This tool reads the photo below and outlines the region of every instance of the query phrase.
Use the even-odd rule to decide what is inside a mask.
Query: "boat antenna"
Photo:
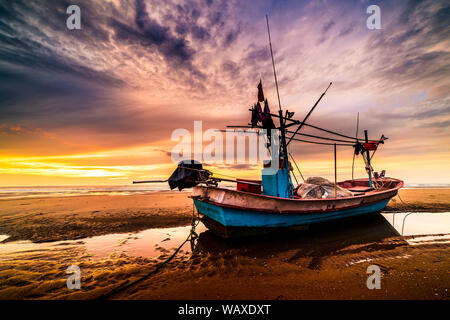
[[[271,40],[269,24],[268,16],[266,13],[266,19],[267,29],[268,33],[270,50],[272,62],[274,75],[276,88],[278,100],[279,108],[280,111],[281,109],[281,105],[279,92],[276,73],[275,67],[273,54]]]
[[[313,106],[305,117],[304,119],[297,128],[293,135],[292,135],[287,143],[289,146],[289,144],[297,133],[305,124],[306,121],[312,113],[320,101],[326,93],[332,84],[332,82],[330,82],[328,86]]]

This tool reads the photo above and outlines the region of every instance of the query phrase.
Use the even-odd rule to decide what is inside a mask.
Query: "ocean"
[[[148,193],[170,191],[170,189],[167,183],[148,183],[150,184],[130,185],[104,186],[37,186],[15,187],[0,187],[0,199],[36,198],[47,197],[80,196],[81,195],[122,195],[143,194]],[[450,188],[450,184],[406,184],[404,188],[406,189],[439,188]],[[224,183],[220,186],[228,188],[234,188],[236,185]],[[190,189],[186,189],[182,191],[190,192]]]
[[[155,184],[104,186],[38,186],[16,187],[0,187],[0,199],[34,198],[47,197],[80,196],[81,195],[125,195],[140,194],[156,192],[170,191],[170,189],[166,183],[153,183]]]

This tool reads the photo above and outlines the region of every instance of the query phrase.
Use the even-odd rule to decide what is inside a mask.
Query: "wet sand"
[[[0,200],[0,234],[6,234],[11,236],[4,241],[27,240],[39,242],[77,239],[105,234],[123,232],[134,232],[150,228],[171,227],[186,225],[192,220],[192,200],[188,197],[189,193],[171,192],[160,192],[141,195],[116,196],[100,195],[26,199]]]
[[[448,299],[450,287],[450,235],[444,239],[411,245],[408,241],[415,236],[402,237],[380,214],[346,223],[332,223],[313,227],[303,232],[289,232],[268,237],[243,240],[225,241],[206,231],[201,233],[194,253],[182,252],[157,274],[131,288],[108,297],[112,299]],[[116,232],[133,232],[154,227],[185,225],[191,221],[192,203],[185,192],[124,196],[91,196],[42,199],[7,200],[0,202],[0,234],[8,234],[17,239],[37,241],[66,240]],[[0,299],[93,299],[109,292],[127,281],[132,281],[149,273],[173,251],[161,250],[160,257],[150,258],[131,256],[121,253],[99,258],[94,256],[79,245],[63,243],[52,250],[25,250],[19,253],[7,253],[0,251]],[[411,189],[400,191],[401,198],[412,208],[423,211],[432,211],[433,203],[439,212],[450,206],[450,189]],[[78,265],[82,269],[81,290],[67,290],[65,269],[72,264]],[[366,285],[367,267],[372,264],[380,266],[382,273],[381,290],[369,290]],[[390,202],[388,210],[403,210],[398,202]]]
[[[230,247],[221,251],[201,248],[187,264],[184,270],[172,270],[163,272],[129,290],[116,295],[114,299],[269,299],[443,299],[449,299],[450,282],[449,271],[450,264],[448,244],[432,244],[419,247],[410,247],[403,239],[394,236],[382,239],[341,239],[325,236],[326,240],[313,237],[290,238],[282,236],[279,240],[284,242],[271,241],[252,246],[248,249]],[[366,283],[368,276],[367,267],[374,264],[381,268],[381,290],[368,290]],[[351,236],[351,231],[344,236]],[[283,243],[288,240],[289,246]],[[303,241],[311,241],[308,245]]]
[[[401,189],[399,192],[400,197],[396,196],[389,203],[385,211],[411,211],[434,212],[446,212],[450,211],[450,189],[437,188],[423,189]]]
[[[0,200],[0,234],[6,234],[11,236],[4,241],[27,240],[39,242],[77,239],[110,233],[129,232],[135,232],[150,228],[171,227],[186,225],[190,223],[192,215],[192,200],[188,197],[189,193],[172,192],[161,192],[142,195],[112,196],[101,195],[27,199]],[[420,211],[431,212],[450,211],[450,189],[401,189],[400,196],[406,205],[397,197],[392,199],[385,211]]]

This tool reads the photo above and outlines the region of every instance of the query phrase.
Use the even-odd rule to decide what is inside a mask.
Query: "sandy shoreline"
[[[150,228],[171,227],[186,225],[190,223],[192,215],[192,200],[188,197],[190,193],[170,192],[157,192],[140,195],[116,196],[97,195],[45,198],[0,200],[0,234],[6,234],[11,236],[4,241],[27,240],[38,242],[78,239],[102,234],[139,231]],[[411,211],[434,212],[450,211],[450,189],[406,189],[400,191],[400,196],[403,202],[397,197],[392,199],[385,211]]]
[[[157,274],[133,287],[114,295],[110,299],[449,299],[450,243],[428,242],[412,246],[382,216],[378,215],[348,224],[335,223],[318,226],[301,233],[276,234],[268,238],[256,238],[252,240],[224,241],[206,231],[201,234],[193,254],[182,252]],[[163,193],[123,196],[88,196],[53,198],[0,200],[0,234],[10,235],[6,242],[14,240],[30,240],[36,242],[77,239],[112,233],[131,233],[150,228],[182,226],[190,223],[192,212],[192,202],[187,193]],[[25,251],[13,254],[0,252],[0,299],[92,299],[109,292],[128,280],[132,281],[147,274],[169,255],[163,251],[160,257],[153,259],[120,254],[100,259],[94,257],[79,245],[61,245],[57,249]],[[388,211],[450,211],[450,189],[407,189],[399,192],[407,207],[397,198],[389,204]],[[76,263],[83,271],[81,290],[67,290],[65,268]],[[382,290],[367,290],[367,267],[372,264],[380,266],[382,273]]]
[[[400,197],[393,197],[384,211],[411,211],[434,212],[450,212],[450,189],[439,188],[421,189],[413,189],[400,189],[399,193]]]
[[[118,196],[97,195],[25,199],[0,200],[0,234],[6,234],[10,236],[6,241],[29,240],[36,242],[78,239],[98,235],[113,233],[135,232],[150,228],[172,227],[186,225],[191,221],[192,213],[192,200],[188,198],[189,194],[176,192],[172,193],[162,192],[142,195]]]

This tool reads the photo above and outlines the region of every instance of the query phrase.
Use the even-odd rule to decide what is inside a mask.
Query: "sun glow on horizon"
[[[267,38],[265,14],[271,16],[271,33],[282,109],[295,113],[295,119],[303,119],[330,81],[334,83],[307,121],[312,124],[348,135],[355,135],[356,113],[360,114],[360,129],[369,131],[370,137],[380,137],[383,133],[390,139],[374,157],[374,169],[410,183],[450,183],[450,125],[448,7],[446,1],[383,1],[381,30],[369,30],[366,26],[366,1],[331,1],[324,4],[313,1],[269,1],[256,5],[247,1],[207,2],[194,0],[181,6],[178,1],[143,0],[141,7],[134,1],[78,1],[90,13],[83,16],[86,26],[76,32],[68,32],[64,25],[60,28],[59,8],[40,1],[7,6],[3,13],[8,19],[8,33],[0,41],[0,73],[6,80],[0,84],[0,186],[129,184],[134,180],[166,179],[177,166],[171,159],[170,152],[175,143],[169,138],[176,128],[192,129],[194,121],[203,120],[203,130],[210,128],[224,129],[228,125],[248,125],[249,110],[255,101],[260,78],[272,112],[279,108]],[[297,145],[290,149],[305,176],[317,175],[332,179],[334,167],[331,147]],[[228,176],[259,179],[262,165],[246,166],[205,163],[205,167]],[[351,177],[352,151],[338,149],[338,177],[342,180]],[[355,165],[355,177],[366,177],[364,165],[359,157]],[[136,17],[152,23],[137,24]]]

